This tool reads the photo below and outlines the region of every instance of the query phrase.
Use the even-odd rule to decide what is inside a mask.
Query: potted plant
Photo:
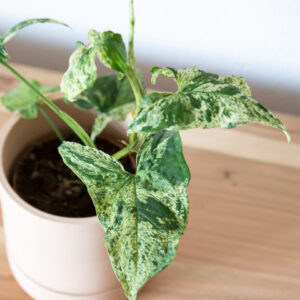
[[[289,137],[284,125],[264,107],[251,97],[250,88],[242,77],[236,76],[223,77],[202,71],[195,66],[184,69],[153,67],[151,71],[153,84],[159,75],[174,78],[179,89],[175,93],[163,92],[146,93],[142,78],[136,69],[133,46],[134,26],[133,0],[130,0],[130,29],[128,53],[120,34],[109,31],[100,33],[91,29],[88,35],[89,45],[77,42],[77,48],[70,58],[69,67],[62,79],[61,88],[65,101],[57,105],[49,100],[44,94],[57,89],[44,86],[35,80],[28,81],[7,63],[8,55],[3,46],[18,30],[33,23],[49,22],[60,23],[49,19],[28,20],[17,25],[0,38],[0,62],[21,80],[23,84],[2,96],[2,104],[11,111],[19,111],[22,117],[31,121],[16,117],[5,127],[1,145],[1,197],[9,260],[16,277],[30,294],[39,299],[118,299],[122,297],[111,270],[104,249],[104,242],[114,272],[129,300],[136,299],[138,291],[146,281],[169,265],[175,256],[180,238],[183,234],[187,224],[189,205],[186,191],[190,178],[190,172],[184,159],[179,131],[194,128],[233,128],[239,125],[255,122],[281,129]],[[103,231],[96,221],[96,217],[70,218],[54,216],[32,207],[19,197],[8,183],[10,170],[21,150],[46,133],[48,128],[42,117],[48,122],[56,134],[59,154],[64,164],[73,171],[68,173],[69,178],[62,180],[62,174],[57,173],[57,177],[67,188],[72,187],[70,193],[83,192],[85,186],[91,198]],[[108,154],[96,147],[96,139],[112,120],[123,121],[130,112],[132,117],[127,132],[129,140],[122,139],[123,146],[114,153]],[[118,75],[97,76],[95,57],[108,67],[118,72]],[[136,170],[131,156],[131,170],[125,168],[120,160],[136,154]],[[89,136],[85,130],[93,119],[89,109],[98,111]],[[46,149],[52,155],[55,151],[43,140],[35,147]],[[66,141],[65,127],[69,127],[74,134]],[[33,169],[43,159],[35,155]],[[36,153],[32,145],[25,157]],[[51,168],[56,168],[60,163],[58,157]],[[32,177],[38,176],[30,174],[27,185],[31,185]],[[101,147],[105,142],[103,137],[99,142]]]

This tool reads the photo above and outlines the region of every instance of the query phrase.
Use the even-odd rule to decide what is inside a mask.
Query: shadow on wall
[[[56,46],[58,45],[44,44],[40,44],[36,41],[22,40],[18,39],[11,42],[7,45],[7,49],[12,58],[12,61],[29,65],[56,70],[64,72],[68,66],[68,58],[75,48],[69,49]],[[253,98],[257,99],[261,103],[270,109],[274,111],[282,112],[300,115],[300,90],[292,90],[279,86],[273,87],[259,84],[258,82],[249,82],[250,86],[251,86]],[[157,90],[174,91],[176,90],[176,85],[171,79],[159,78],[156,85],[152,85],[150,81],[150,69],[156,63],[151,61],[148,62],[140,61],[137,54],[137,65],[142,71],[148,88]],[[102,74],[112,73],[112,71],[104,67],[100,68]],[[218,73],[221,71],[217,70],[210,70],[213,72]],[[230,70],[228,70],[228,74],[230,74]]]

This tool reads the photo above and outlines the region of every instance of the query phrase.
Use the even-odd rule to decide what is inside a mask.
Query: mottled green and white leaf
[[[179,240],[186,228],[188,211],[188,199],[186,190],[190,177],[190,173],[183,157],[180,137],[178,132],[168,131],[162,131],[147,139],[140,150],[137,159],[137,171],[135,175],[126,172],[118,161],[101,151],[79,145],[75,143],[65,142],[59,147],[59,152],[64,161],[85,184],[96,208],[97,214],[101,224],[105,231],[105,243],[116,275],[130,300],[135,300],[139,288],[150,278],[165,268],[175,257]]]
[[[37,117],[37,108],[39,97],[33,90],[23,83],[20,84],[20,85],[12,89],[6,93],[1,97],[1,102],[4,107],[8,110],[12,112],[19,111],[22,117],[27,119],[31,119]],[[47,93],[57,91],[59,87],[51,86],[47,86],[43,85],[36,80],[32,79],[28,81],[33,87],[43,93]]]
[[[153,133],[164,129],[173,130],[179,130],[195,128],[232,128],[239,125],[257,122],[280,129],[289,137],[285,127],[269,110],[264,107],[251,97],[251,93],[249,87],[242,77],[235,76],[221,77],[215,74],[209,73],[199,70],[195,67],[184,69],[160,68],[156,67],[152,69],[154,84],[158,75],[162,75],[174,78],[178,86],[178,91],[175,93],[151,93],[145,96],[135,117],[129,126],[129,132],[136,132]]]
[[[91,134],[91,139],[94,141],[97,136],[101,133],[112,119],[112,117],[111,117],[107,114],[102,113],[98,113],[96,117],[95,118],[94,123],[92,127]]]
[[[127,55],[126,48],[121,35],[111,31],[107,31],[100,33],[94,30],[90,30],[88,34],[89,41],[96,51],[100,61],[106,66],[112,69],[120,72],[125,73],[127,68]]]
[[[97,70],[95,62],[96,53],[98,57],[103,64],[117,71],[125,73],[127,66],[127,55],[124,43],[120,34],[117,34],[110,31],[100,33],[94,30],[90,30],[88,34],[89,45],[87,46],[80,42],[78,42],[78,47],[75,52],[71,56],[69,62],[69,67],[62,79],[61,86],[62,93],[66,99],[72,102],[84,91],[93,85],[97,77]]]
[[[89,109],[94,108],[100,113],[96,118],[91,137],[94,139],[105,127],[110,120],[124,121],[129,112],[135,110],[135,99],[129,81],[125,75],[122,79],[118,79],[118,75],[115,74],[111,75],[105,75],[98,78],[93,86],[82,93],[80,95],[74,103],[79,107],[83,109]]]
[[[85,90],[93,85],[97,77],[97,70],[95,62],[95,51],[93,47],[88,47],[82,44],[78,44],[78,47],[73,53],[70,57],[68,70],[64,74],[61,83],[61,89],[62,93],[67,100],[72,102],[75,101],[77,96]]]
[[[10,58],[8,54],[5,50],[4,48],[4,44],[8,42],[11,39],[22,29],[30,25],[37,23],[53,23],[62,25],[68,27],[68,25],[53,19],[45,18],[40,18],[36,19],[31,19],[23,21],[14,26],[7,31],[4,35],[0,36],[0,59],[1,59],[5,60]]]

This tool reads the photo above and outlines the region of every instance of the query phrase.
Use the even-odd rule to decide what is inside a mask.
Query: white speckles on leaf
[[[90,43],[96,51],[100,61],[106,66],[112,69],[120,72],[125,74],[127,67],[127,57],[126,48],[121,35],[117,33],[111,31],[107,31],[100,33],[94,30],[89,30],[89,39]]]
[[[154,67],[152,70],[154,83],[158,75],[161,75],[174,78],[178,85],[178,92],[174,93],[152,93],[145,96],[142,101],[139,110],[129,126],[128,132],[135,132],[154,133],[164,129],[171,130],[179,130],[195,128],[201,128],[205,129],[214,128],[232,128],[244,124],[258,122],[267,126],[272,126],[282,130],[287,136],[289,141],[289,136],[284,125],[268,110],[251,97],[251,92],[249,87],[243,78],[238,76],[220,77],[218,75],[201,71],[194,66],[186,69],[178,69]]]
[[[83,109],[96,109],[99,113],[96,118],[92,130],[91,138],[94,140],[96,136],[100,133],[111,120],[124,121],[130,111],[135,110],[135,99],[129,81],[125,75],[122,79],[118,79],[118,75],[114,74],[112,75],[105,75],[100,77],[95,81],[94,85],[83,92],[76,98],[75,105]]]
[[[105,154],[101,151],[79,145],[75,143],[65,142],[59,147],[59,151],[64,161],[86,185],[96,208],[98,217],[106,233],[105,242],[116,276],[120,281],[128,298],[134,300],[138,290],[147,280],[165,268],[175,257],[180,237],[184,233],[187,222],[188,208],[188,200],[186,190],[190,177],[189,171],[183,157],[179,132],[161,131],[147,139],[140,150],[137,159],[138,165],[136,175],[126,172],[118,161]]]
[[[82,43],[77,43],[78,47],[71,56],[69,62],[69,67],[62,79],[61,88],[63,94],[70,102],[75,101],[76,97],[85,90],[93,85],[97,77],[97,71],[95,61],[95,57],[96,53],[102,63],[111,68],[117,71],[124,73],[127,67],[127,58],[126,49],[123,41],[121,35],[108,31],[101,33],[91,29],[88,34],[89,44],[87,47]]]
[[[95,52],[93,48],[86,47],[85,45],[79,45],[79,46],[70,57],[69,62],[69,67],[63,76],[61,83],[61,90],[64,96],[68,100],[72,102],[75,101],[77,96],[89,87],[93,85],[97,77],[97,71],[95,61]]]

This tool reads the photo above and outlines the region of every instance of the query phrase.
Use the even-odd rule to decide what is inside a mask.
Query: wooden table
[[[292,136],[292,144],[287,144],[283,135],[277,130],[257,125],[250,125],[231,130],[194,130],[183,132],[184,152],[191,169],[192,178],[189,190],[191,205],[188,229],[182,240],[176,259],[168,268],[151,280],[139,295],[139,300],[206,300],[236,299],[295,300],[300,299],[300,117],[277,114],[285,123]],[[31,299],[21,289],[15,281],[9,269],[5,255],[3,231],[0,224],[0,299],[7,300]],[[19,65],[15,66],[27,78],[35,77],[45,84],[58,84],[61,76],[59,73]],[[0,68],[0,91],[4,91],[18,83],[8,72]],[[10,116],[2,110],[0,116],[1,124]]]

